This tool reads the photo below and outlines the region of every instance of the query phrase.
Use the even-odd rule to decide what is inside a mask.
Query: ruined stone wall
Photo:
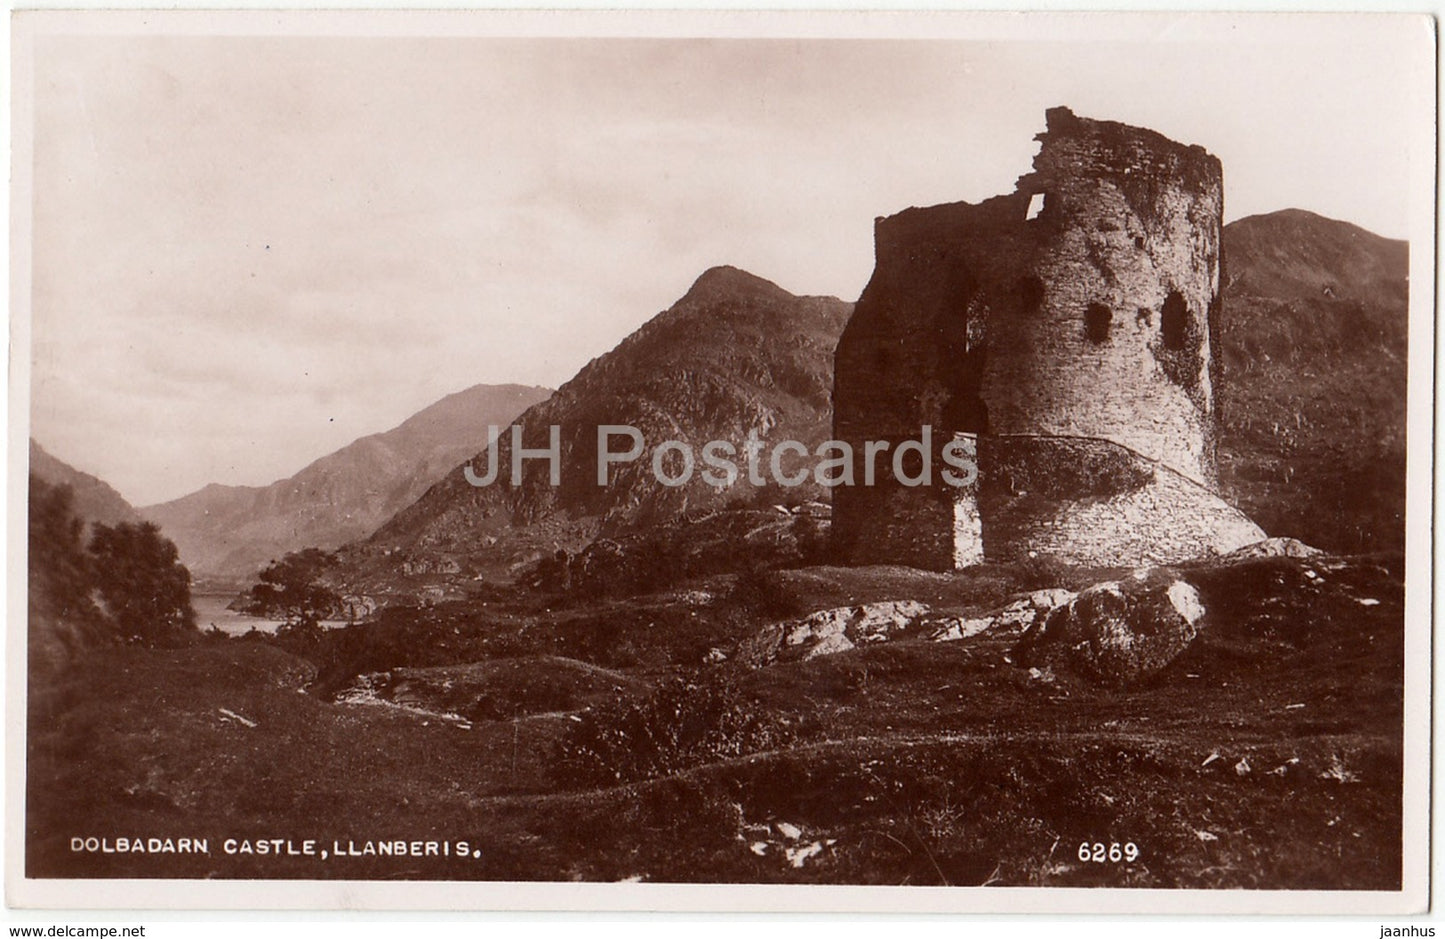
[[[955,433],[978,434],[988,430],[988,414],[982,396],[989,307],[1012,302],[996,285],[1012,282],[1031,256],[1030,238],[1021,224],[1028,207],[1028,194],[1014,194],[975,205],[961,203],[907,211],[875,222],[875,271],[841,337],[835,356],[834,435],[854,447],[854,479],[862,482],[865,441],[918,439],[922,426],[933,427],[935,448],[942,448]],[[936,569],[952,569],[956,555],[970,556],[978,550],[956,545],[953,523],[957,493],[902,487],[888,473],[873,486],[840,487],[834,491],[833,543],[842,560],[859,563],[879,560]]]
[[[1079,118],[1059,107],[1048,112],[1040,153],[1014,193],[985,201],[909,209],[875,222],[875,268],[835,354],[834,433],[852,445],[860,462],[864,441],[915,436],[929,424],[938,442],[963,434],[1081,437],[1109,441],[1173,472],[1208,495],[1214,484],[1214,377],[1210,342],[1220,286],[1222,174],[1219,162],[1200,148],[1181,145],[1148,130]],[[891,562],[946,569],[980,553],[990,557],[990,507],[961,506],[958,493],[857,486],[835,490],[834,541],[842,559],[856,563]],[[986,452],[1006,460],[1008,443],[998,439]],[[989,457],[980,454],[981,471],[987,486]]]
[[[1052,437],[990,437],[980,440],[980,461],[986,468],[978,496],[983,526],[983,552],[990,560],[1013,561],[1042,555],[1078,564],[1101,566],[1165,563],[1191,558],[1225,554],[1266,537],[1254,523],[1201,484],[1111,441],[1094,438]]]
[[[1064,433],[1119,442],[1200,482],[1214,484],[1213,395],[1208,319],[1218,293],[1222,214],[1222,172],[1219,161],[1200,148],[1182,146],[1148,130],[1076,118],[1064,108],[1048,111],[1048,127],[1032,173],[1019,181],[1021,191],[1042,196],[1042,212],[1028,223],[1036,237],[1030,272],[1042,282],[1042,299],[1035,314],[997,319],[983,383],[994,433]]]

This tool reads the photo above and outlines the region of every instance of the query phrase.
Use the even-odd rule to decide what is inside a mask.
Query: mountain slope
[[[473,555],[486,549],[485,539],[525,527],[542,536],[550,527],[565,541],[567,524],[580,522],[587,531],[618,532],[727,507],[743,507],[782,498],[776,487],[755,487],[742,480],[720,491],[702,481],[701,463],[689,484],[665,487],[652,474],[651,449],[666,440],[686,441],[697,451],[710,440],[726,440],[740,449],[750,430],[772,443],[789,438],[811,446],[830,436],[832,352],[852,305],[833,298],[797,297],[770,282],[734,268],[720,267],[707,270],[677,303],[644,325],[610,352],[592,361],[551,398],[521,416],[524,448],[546,448],[550,426],[560,427],[561,475],[559,486],[550,485],[545,460],[526,463],[519,486],[510,485],[510,440],[497,446],[499,480],[486,488],[469,485],[459,465],[427,493],[376,532],[366,547],[371,550]],[[636,427],[644,436],[647,450],[637,462],[613,465],[609,486],[596,485],[597,427],[610,424]],[[817,496],[811,485],[786,490],[790,502]],[[487,472],[484,453],[472,463],[478,475]],[[629,442],[618,437],[611,448],[625,450]]]
[[[751,427],[771,443],[789,436],[811,446],[829,435],[833,349],[852,306],[837,300],[794,297],[776,286],[733,268],[705,272],[688,294],[521,418],[525,448],[545,448],[549,425],[561,427],[562,485],[550,487],[542,460],[527,464],[520,487],[509,486],[510,444],[498,446],[499,480],[485,489],[468,485],[459,466],[352,552],[353,562],[370,557],[372,574],[404,566],[410,574],[459,572],[461,558],[506,566],[562,548],[577,549],[599,534],[615,537],[724,509],[828,497],[811,487],[783,491],[740,484],[720,492],[695,479],[684,487],[664,488],[651,476],[650,448],[667,439],[687,440],[695,449],[712,438],[740,443]],[[1228,283],[1219,337],[1221,490],[1271,533],[1290,535],[1339,551],[1386,549],[1402,545],[1407,246],[1311,213],[1291,210],[1238,220],[1224,229]],[[611,486],[596,486],[596,427],[601,424],[629,424],[643,431],[649,450],[635,463],[614,466]],[[473,462],[479,474],[488,466],[484,455]]]
[[[99,478],[80,471],[50,454],[36,440],[30,439],[30,472],[52,486],[69,486],[73,494],[73,509],[76,516],[88,522],[115,525],[122,522],[134,523],[141,520],[140,513],[112,487]]]
[[[1408,243],[1386,239],[1346,222],[1333,220],[1298,208],[1240,219],[1224,227],[1228,289],[1232,296],[1251,296],[1281,299],[1329,299],[1404,303],[1407,297]]]
[[[1380,237],[1355,226],[1297,209],[1237,220],[1224,228],[1226,292],[1219,353],[1224,373],[1218,396],[1221,420],[1219,454],[1221,488],[1227,496],[1271,534],[1290,535],[1334,551],[1400,550],[1403,546],[1408,266],[1408,244]]]
[[[421,495],[431,484],[485,443],[488,425],[504,426],[529,406],[548,397],[550,390],[516,385],[478,385],[440,400],[391,430],[365,437],[317,460],[293,476],[264,487],[211,485],[175,501],[144,508],[143,515],[160,524],[179,547],[183,560],[200,576],[229,579],[251,576],[269,560],[308,545],[330,549],[363,536]]]

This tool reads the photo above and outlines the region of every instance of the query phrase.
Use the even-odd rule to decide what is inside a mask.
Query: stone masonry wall
[[[984,553],[991,560],[1012,561],[1043,555],[1077,564],[1103,566],[1161,563],[1225,554],[1266,537],[1253,522],[1205,487],[1162,464],[1147,459],[1109,440],[1078,438],[993,436],[980,440],[980,462],[987,467],[979,491]]]
[[[1033,173],[1020,180],[1020,189],[1042,196],[1043,209],[1029,225],[1037,233],[1031,271],[1043,284],[1043,299],[1034,315],[1011,317],[990,332],[990,353],[983,382],[993,432],[1070,434],[1114,440],[1205,484],[1214,484],[1213,424],[1214,400],[1211,374],[1208,317],[1218,291],[1222,214],[1222,172],[1219,162],[1200,148],[1180,145],[1149,131],[1112,123],[1081,120],[1064,109],[1052,109]]]
[[[1178,144],[1150,130],[1078,118],[1065,108],[1050,109],[1033,171],[1020,179],[1016,191],[975,205],[963,203],[909,209],[875,222],[875,269],[840,340],[835,357],[834,434],[853,445],[859,479],[864,441],[913,437],[930,424],[938,443],[958,434],[1079,437],[1110,441],[1180,476],[1208,496],[1214,484],[1214,377],[1210,341],[1220,285],[1222,169],[1202,148]],[[858,485],[835,490],[834,538],[841,559],[855,563],[906,563],[941,569],[957,566],[961,558],[992,556],[988,503],[972,512],[956,503],[961,494],[884,485],[879,492]],[[989,485],[988,453],[1002,452],[985,446],[979,456],[984,488]],[[1053,536],[1037,535],[1047,545],[1068,552]],[[1201,529],[1197,546],[1204,551],[1211,540]]]

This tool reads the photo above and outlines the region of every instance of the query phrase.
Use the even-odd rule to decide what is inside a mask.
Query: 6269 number
[[[1113,862],[1111,863],[1127,862],[1131,863],[1138,859],[1140,851],[1137,845],[1132,842],[1123,844],[1115,843],[1089,842],[1085,841],[1080,844],[1078,851],[1078,857],[1080,861],[1098,863]]]

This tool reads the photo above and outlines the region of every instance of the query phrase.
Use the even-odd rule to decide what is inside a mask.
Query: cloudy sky
[[[1211,150],[1225,163],[1227,219],[1294,206],[1351,221],[1392,238],[1408,235],[1410,150],[1404,143],[1432,83],[1418,23],[1340,20],[1304,32],[1277,17],[1117,40],[1070,41],[1055,28],[1049,41],[280,37],[38,32],[33,41],[32,434],[59,457],[107,480],[138,505],[174,498],[210,482],[266,484],[365,434],[387,429],[441,396],[479,382],[557,385],[682,294],[707,266],[734,263],[795,292],[856,298],[871,272],[871,220],[911,205],[979,199],[1009,190],[1035,154],[1044,108],[1065,103],[1082,115],[1144,125]]]

